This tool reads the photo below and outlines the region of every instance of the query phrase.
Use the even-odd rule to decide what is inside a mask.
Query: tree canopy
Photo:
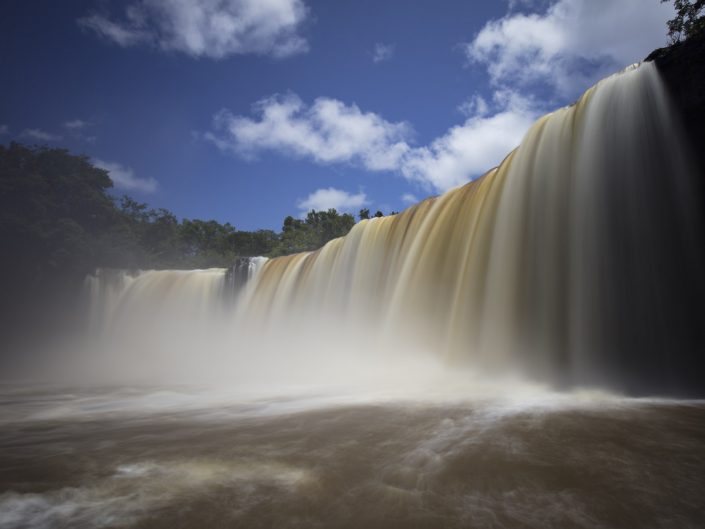
[[[130,268],[198,268],[231,265],[236,258],[256,255],[275,256],[318,249],[330,240],[345,235],[356,222],[352,215],[331,209],[324,211],[310,211],[304,219],[285,217],[281,233],[270,230],[242,231],[231,225],[213,220],[179,219],[171,211],[161,208],[154,209],[127,196],[116,198],[110,194],[112,183],[107,172],[92,165],[88,157],[73,155],[64,149],[26,146],[14,142],[7,146],[0,145],[0,239],[6,266],[12,268],[14,277],[19,273],[35,279],[42,276],[82,276],[97,267]]]
[[[673,1],[676,11],[676,16],[667,22],[668,30],[668,34],[673,44],[682,40],[687,39],[705,29],[705,0],[660,0],[664,3]]]

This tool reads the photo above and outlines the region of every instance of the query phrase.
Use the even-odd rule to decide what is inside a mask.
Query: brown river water
[[[514,392],[511,398],[496,395],[423,398],[385,394],[342,394],[293,392],[288,396],[249,396],[183,387],[89,389],[3,386],[0,399],[0,528],[289,528],[441,528],[700,528],[705,526],[705,402],[626,398],[602,393],[552,393],[544,390]]]

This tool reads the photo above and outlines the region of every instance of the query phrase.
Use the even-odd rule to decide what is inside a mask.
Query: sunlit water
[[[288,393],[243,393],[182,387],[93,389],[3,386],[0,404],[0,528],[75,528],[360,527],[660,528],[705,526],[705,402],[626,398],[598,392],[555,393],[536,387],[458,389],[451,384],[442,389],[421,388],[403,392],[288,388]]]

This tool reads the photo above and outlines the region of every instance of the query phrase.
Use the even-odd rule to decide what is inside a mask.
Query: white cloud
[[[401,197],[401,201],[406,204],[413,204],[419,202],[418,198],[414,195],[410,193],[404,193]]]
[[[672,5],[638,0],[510,0],[508,14],[500,19],[488,22],[464,49],[469,60],[486,66],[493,92],[492,99],[475,94],[457,108],[467,118],[425,146],[412,146],[412,128],[404,122],[391,122],[378,115],[331,98],[318,98],[308,107],[295,94],[264,99],[255,106],[256,118],[237,116],[223,110],[214,118],[215,130],[204,136],[220,147],[246,157],[252,157],[263,151],[273,151],[310,159],[317,163],[355,163],[368,170],[396,172],[427,189],[442,192],[475,178],[494,167],[519,144],[529,127],[547,108],[536,101],[549,100],[549,106],[569,102],[601,77],[641,59],[654,48],[666,42],[666,20],[673,16]],[[375,56],[382,60],[387,54],[384,44],[377,44]]]
[[[114,184],[116,188],[121,188],[130,191],[137,191],[145,193],[150,193],[156,191],[159,183],[153,178],[139,178],[135,175],[133,170],[118,163],[105,161],[98,159],[93,159],[93,164],[97,167],[106,170]]]
[[[8,126],[4,124],[0,124],[0,135],[5,135],[9,134],[9,128]]]
[[[471,117],[484,116],[488,114],[490,110],[488,103],[481,95],[475,94],[459,105],[457,110],[467,117]]]
[[[102,14],[92,13],[78,20],[79,25],[124,47],[140,44],[149,44],[164,50],[183,52],[193,57],[205,57],[220,59],[233,54],[257,54],[284,57],[308,51],[308,42],[298,34],[309,10],[301,0],[136,0],[127,6],[124,17],[118,21]]]
[[[320,211],[326,211],[331,208],[333,208],[340,212],[350,212],[355,211],[363,206],[368,204],[366,194],[362,191],[356,194],[352,194],[340,189],[330,187],[319,189],[313,192],[305,199],[299,201],[297,205],[303,213],[313,210]]]
[[[436,139],[428,146],[415,149],[405,159],[401,169],[404,176],[425,186],[442,192],[462,184],[482,174],[499,164],[504,157],[520,143],[525,133],[538,116],[538,112],[532,102],[512,92],[503,91],[495,94],[495,104],[499,110],[491,114],[487,108],[468,119],[464,124],[453,127],[442,136]]]
[[[80,119],[74,119],[64,123],[64,127],[72,131],[79,131],[84,129],[90,125],[90,123]]]
[[[290,94],[285,96],[274,96],[258,102],[254,108],[259,117],[255,119],[234,115],[226,110],[219,112],[213,120],[217,133],[206,133],[205,137],[224,150],[231,150],[246,157],[252,157],[259,151],[269,150],[280,151],[299,157],[308,157],[319,163],[349,162],[359,164],[370,170],[392,170],[398,167],[401,159],[410,149],[406,141],[412,130],[405,122],[393,123],[385,120],[376,114],[362,112],[355,104],[347,105],[335,99],[318,98],[308,107],[297,96]]]
[[[393,57],[395,50],[395,45],[393,44],[376,43],[373,53],[373,62],[377,63],[389,60]]]
[[[22,137],[30,138],[34,140],[50,142],[60,141],[63,138],[59,135],[54,134],[38,129],[26,129],[19,135]]]
[[[553,88],[561,97],[574,97],[600,78],[644,58],[652,49],[666,44],[666,20],[672,17],[674,7],[656,1],[634,0],[557,0],[543,14],[511,12],[501,19],[488,22],[465,48],[467,56],[471,61],[485,65],[493,83],[500,86],[529,87],[539,84]]]
[[[257,119],[233,115],[224,109],[214,117],[215,132],[207,132],[204,137],[226,151],[231,151],[249,159],[264,151],[274,151],[292,156],[309,158],[318,164],[341,163],[355,163],[371,171],[389,171],[396,172],[428,189],[443,192],[482,174],[499,163],[519,143],[525,132],[538,115],[532,101],[507,90],[495,92],[492,113],[486,100],[477,100],[472,108],[476,111],[463,124],[454,127],[426,147],[412,147],[408,142],[411,132],[410,126],[404,123],[391,123],[375,113],[364,113],[355,105],[349,105],[334,99],[318,98],[308,107],[295,95],[277,96],[265,99],[255,105]]]

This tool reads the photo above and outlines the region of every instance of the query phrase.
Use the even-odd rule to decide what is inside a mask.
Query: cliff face
[[[655,50],[645,60],[654,61],[668,86],[675,101],[682,113],[683,122],[692,144],[693,150],[699,161],[701,174],[705,175],[705,31],[685,41],[668,47]]]

